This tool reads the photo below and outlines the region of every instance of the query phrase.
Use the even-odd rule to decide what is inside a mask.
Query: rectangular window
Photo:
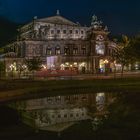
[[[81,31],[81,34],[84,34],[84,31]]]
[[[66,34],[66,30],[63,30],[63,34]]]
[[[77,29],[75,32],[77,35],[79,33]]]
[[[60,30],[57,30],[57,34],[60,34]]]
[[[70,96],[68,96],[66,97],[65,98],[66,101],[70,101]]]
[[[64,53],[65,55],[69,55],[70,53],[70,49],[67,47],[64,48]]]
[[[86,53],[86,48],[82,48],[82,54],[85,55]]]
[[[56,102],[57,102],[61,101],[61,97],[59,96],[57,97],[55,97]]]
[[[78,48],[73,48],[73,53],[74,55],[78,54]]]
[[[51,102],[52,100],[49,96],[47,99],[47,102]]]
[[[79,117],[79,114],[76,114],[76,117]]]
[[[86,114],[82,113],[82,117],[83,116]]]
[[[61,51],[60,53],[60,49],[56,49],[55,52],[56,55],[60,55]]]
[[[52,53],[51,49],[47,49],[47,55],[51,55]]]
[[[64,118],[67,118],[67,114],[66,115],[65,113]]]
[[[68,32],[71,34],[74,32],[71,30]]]
[[[51,34],[54,34],[54,30],[51,30]]]
[[[73,117],[73,114],[70,114],[70,117]]]

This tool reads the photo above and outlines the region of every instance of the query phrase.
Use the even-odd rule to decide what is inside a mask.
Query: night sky
[[[88,25],[90,24],[91,16],[94,14],[98,16],[104,23],[106,25],[107,25],[112,34],[135,34],[139,33],[140,29],[140,0],[0,0],[0,16],[8,19],[11,21],[18,23],[26,23],[32,20],[34,16],[38,16],[38,18],[46,17],[55,15],[57,9],[59,9],[62,16],[63,16],[75,22],[79,22],[83,25]]]

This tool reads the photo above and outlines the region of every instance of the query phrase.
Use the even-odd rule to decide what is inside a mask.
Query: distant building
[[[101,21],[98,21],[97,17],[93,15],[91,25],[90,27],[82,26],[78,23],[75,23],[65,18],[60,15],[58,10],[56,15],[51,17],[40,19],[36,17],[28,24],[23,26],[19,30],[19,34],[17,37],[17,41],[7,45],[4,49],[4,59],[6,63],[6,67],[7,71],[18,70],[19,65],[25,67],[24,63],[24,59],[30,59],[34,57],[40,57],[43,61],[43,65],[45,69],[69,70],[74,70],[81,73],[92,73],[103,72],[105,71],[105,67],[112,68],[112,57],[111,57],[114,52],[116,45],[115,43],[109,40],[108,36],[109,32],[107,28],[103,26]]]

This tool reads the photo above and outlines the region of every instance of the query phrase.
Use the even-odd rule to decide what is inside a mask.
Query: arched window
[[[79,54],[78,53],[78,49],[79,48],[75,47],[73,49],[73,55]]]
[[[87,54],[86,53],[86,49],[87,48],[83,47],[81,49],[83,55]]]
[[[46,54],[49,55],[53,54],[52,53],[52,51],[50,47],[49,46],[46,50]]]
[[[56,47],[55,48],[55,55],[60,55],[61,53],[60,47],[58,46]]]
[[[69,47],[65,47],[64,49],[64,53],[65,55],[69,55],[70,53],[70,48]]]

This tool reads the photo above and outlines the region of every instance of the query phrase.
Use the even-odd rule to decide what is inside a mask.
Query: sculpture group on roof
[[[103,27],[102,23],[103,25],[103,23],[100,19],[99,21],[96,15],[93,15],[92,18],[91,22],[91,26],[95,29],[102,29]],[[106,25],[104,28],[105,31],[108,31],[108,27]]]

